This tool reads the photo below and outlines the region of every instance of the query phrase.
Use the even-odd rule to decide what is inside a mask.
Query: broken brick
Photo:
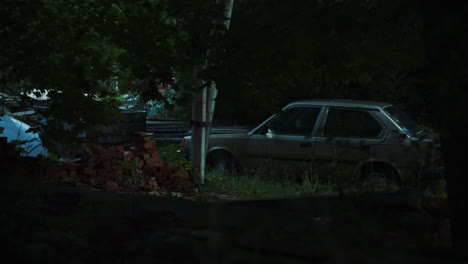
[[[167,175],[168,176],[176,172],[178,169],[177,165],[172,163],[164,163],[161,167],[160,165],[161,174]]]
[[[169,176],[169,178],[171,181],[180,180],[188,181],[190,179],[187,171],[181,170]]]
[[[140,143],[145,144],[143,143],[151,142],[152,139],[151,136],[146,136],[142,137],[139,137],[135,139],[135,143]]]
[[[104,160],[102,163],[102,168],[105,169],[109,169],[113,166],[111,162],[111,160]]]
[[[151,161],[151,159],[148,159],[144,161],[144,165],[147,166],[153,167],[153,163],[155,162]]]
[[[154,149],[156,146],[156,142],[154,141],[150,141],[152,142],[143,143],[145,144],[140,143],[136,144],[137,149],[150,150]]]
[[[109,171],[105,171],[100,174],[99,174],[98,178],[100,178],[102,180],[114,180],[116,177],[117,176],[113,173]]]
[[[159,184],[160,185],[164,187],[169,185],[170,183],[170,179],[167,177],[168,176],[160,173],[158,173],[154,175],[156,179],[156,180]]]
[[[98,184],[102,184],[110,180],[106,177],[100,176],[100,175],[95,177],[91,180],[94,182],[94,185]]]
[[[99,163],[97,161],[93,160],[89,160],[86,162],[86,166],[94,168],[98,167]]]
[[[148,180],[146,185],[142,188],[146,191],[149,192],[154,190],[157,189],[158,185],[156,181],[157,180]]]
[[[154,168],[155,167],[159,168],[163,166],[165,164],[160,160],[159,160],[153,163]]]
[[[143,137],[147,136],[147,132],[136,132],[133,134],[137,137]]]
[[[157,188],[157,181],[155,180],[148,180],[148,185],[153,186],[155,188]]]
[[[108,152],[101,154],[101,159],[108,160],[112,159],[113,157],[113,153],[111,152]]]
[[[146,153],[144,154],[143,155],[143,160],[145,160],[145,161],[150,159],[151,157],[151,155],[147,153]]]
[[[68,176],[68,172],[61,166],[53,165],[54,166],[49,166],[47,169],[47,176],[48,180],[50,180],[54,182],[56,181],[58,182],[61,177],[66,177]]]
[[[124,151],[122,150],[123,151],[118,151],[114,153],[113,158],[118,159],[123,159],[124,157]]]
[[[146,152],[143,150],[138,150],[134,152],[134,155],[139,157],[142,158],[143,158],[143,157]]]
[[[152,151],[154,152],[150,153],[151,159],[159,160],[160,159],[160,155],[158,151]]]
[[[133,163],[137,165],[137,167],[141,168],[144,164],[144,162],[141,158],[137,157],[133,157],[132,160]]]
[[[76,170],[69,170],[68,173],[68,177],[75,178],[79,177],[78,176],[78,174]]]
[[[132,160],[133,156],[134,158],[134,153],[130,151],[125,151],[124,154],[124,159],[125,161],[129,161]]]
[[[81,166],[79,169],[80,172],[85,175],[90,176],[96,176],[96,174],[97,174],[95,169],[91,167],[85,166]]]
[[[95,147],[94,150],[95,153],[100,155],[108,152],[105,148],[100,146],[101,147]]]
[[[65,170],[72,170],[76,168],[75,165],[71,164],[64,164],[63,167]]]
[[[148,164],[153,165],[151,166],[156,166],[160,165],[160,161],[159,157],[153,157],[146,161],[147,163]]]
[[[116,148],[116,153],[124,152],[124,147],[122,146],[118,146],[114,147]]]
[[[107,191],[113,192],[117,192],[120,188],[118,184],[112,181],[107,181],[109,182],[104,183],[103,188]]]
[[[144,172],[145,174],[150,176],[154,176],[159,173],[159,168],[153,167],[151,167],[144,170]]]
[[[43,168],[45,168],[49,166],[52,162],[48,159],[43,158],[39,158],[36,163],[39,166]]]
[[[116,152],[116,148],[113,146],[111,146],[106,149],[110,152],[116,153],[114,152]]]

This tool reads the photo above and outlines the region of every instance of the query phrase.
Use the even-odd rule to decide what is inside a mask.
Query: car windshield
[[[413,136],[423,131],[423,129],[414,121],[410,118],[403,112],[394,106],[389,106],[384,108],[384,110],[392,119],[394,121],[402,128],[404,132],[410,136]]]

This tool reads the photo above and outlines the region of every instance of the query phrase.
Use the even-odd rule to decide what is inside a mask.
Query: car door
[[[341,170],[344,174],[349,175],[353,172],[357,165],[374,157],[374,145],[379,144],[382,142],[385,131],[384,127],[374,114],[375,110],[337,107],[327,107],[324,112],[324,118],[318,129],[315,145],[315,161],[320,174],[325,175],[337,174],[337,171],[331,171],[334,169]]]
[[[312,136],[319,116],[323,107],[317,107],[296,107],[288,109],[281,113],[275,116],[260,127],[251,136],[248,141],[246,149],[246,154],[251,162],[250,166],[257,168],[267,174],[297,174],[306,163],[314,157],[314,145],[315,141]]]

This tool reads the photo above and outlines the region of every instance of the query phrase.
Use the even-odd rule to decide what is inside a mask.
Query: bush
[[[192,169],[192,163],[187,160],[184,153],[180,151],[180,145],[178,144],[168,144],[159,147],[160,157],[160,158],[163,162],[172,163],[176,164],[177,165],[184,170],[189,171],[193,170]]]

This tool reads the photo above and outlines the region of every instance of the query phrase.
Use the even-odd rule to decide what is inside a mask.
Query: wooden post
[[[206,157],[204,157],[206,152],[205,148],[206,140],[206,129],[202,125],[204,121],[204,109],[206,109],[206,88],[203,88],[202,93],[194,93],[193,95],[194,101],[193,99],[192,118],[193,122],[192,127],[192,140],[191,153],[190,153],[193,166],[193,178],[194,182],[203,183],[204,181],[204,165],[202,165],[204,162]]]
[[[203,85],[205,86],[200,93],[194,93],[194,97],[192,113],[192,118],[193,122],[192,127],[192,133],[191,160],[193,164],[193,169],[194,181],[198,183],[204,184],[206,160],[210,130],[215,108],[215,104],[218,92],[215,81],[209,81]],[[225,7],[224,12],[224,20],[220,22],[224,25],[226,32],[229,28],[234,0],[216,0],[217,3],[223,2]],[[203,68],[207,69],[210,50],[207,50],[207,57]]]

